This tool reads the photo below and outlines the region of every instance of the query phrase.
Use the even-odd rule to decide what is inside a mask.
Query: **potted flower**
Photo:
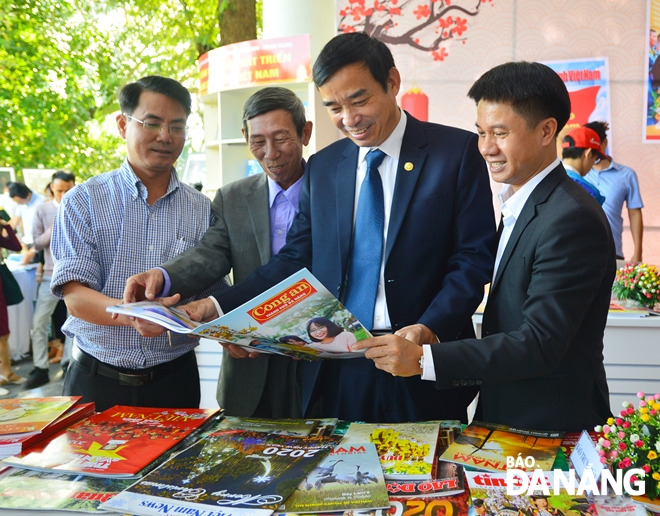
[[[634,301],[643,307],[653,309],[656,304],[660,302],[660,290],[658,270],[656,266],[643,263],[636,264],[628,263],[625,266],[617,270],[615,280],[612,289],[620,301],[625,299]]]
[[[596,447],[602,463],[612,468],[627,470],[631,468],[638,468],[644,471],[645,492],[649,499],[654,500],[660,493],[660,394],[646,396],[642,391],[636,394],[639,399],[639,407],[635,409],[632,403],[624,402],[623,409],[617,417],[609,418],[606,425],[595,427],[596,431],[603,432],[604,436],[599,439]],[[632,481],[638,480],[633,477]]]

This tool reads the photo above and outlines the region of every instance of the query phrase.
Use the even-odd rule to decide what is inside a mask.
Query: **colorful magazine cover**
[[[16,514],[22,514],[24,510],[34,509],[47,510],[62,510],[89,513],[97,512],[100,504],[107,501],[117,494],[130,486],[135,481],[126,479],[100,478],[81,475],[72,475],[25,470],[12,468],[0,478],[0,509],[17,509]]]
[[[59,417],[80,400],[81,396],[57,396],[52,397],[9,399],[0,399],[0,435],[5,436],[26,433],[35,433],[40,431]]]
[[[321,420],[315,419],[267,419],[243,417],[225,416],[221,422],[217,425],[217,429],[245,430],[250,431],[262,432],[274,435],[294,437],[309,437],[319,424]]]
[[[549,495],[545,495],[538,492],[532,496],[528,496],[526,492],[520,495],[507,495],[507,474],[499,472],[480,472],[466,471],[466,478],[475,511],[476,516],[591,516],[596,513],[592,505],[584,494],[578,495],[569,495],[565,489],[561,489],[558,495],[554,495],[554,476],[550,473],[545,475],[547,484],[549,488]]]
[[[336,445],[336,439],[313,440],[275,436],[253,431],[225,430],[212,433],[176,455],[129,488],[101,506],[102,509],[139,515],[192,514],[207,516],[217,516],[270,515],[296,488],[299,484]]]
[[[93,414],[95,409],[94,401],[87,403],[83,403],[72,406],[55,420],[37,433],[28,433],[16,435],[0,436],[0,459],[18,454],[41,441],[61,431],[79,421]]]
[[[519,457],[533,457],[535,462],[530,469],[539,468],[546,470],[551,469],[562,441],[563,432],[526,430],[495,424],[474,421],[461,432],[454,441],[440,456],[441,460],[458,463],[477,469],[491,471],[506,471],[507,467],[506,461],[508,456],[515,458]],[[522,467],[517,469],[526,469]]]
[[[116,406],[94,415],[70,427],[62,433],[29,449],[25,454],[4,459],[5,464],[20,468],[73,474],[80,473],[92,476],[124,478],[136,478],[142,470],[218,413],[220,409],[171,409]]]
[[[351,423],[343,439],[341,444],[351,444],[367,442],[375,443],[385,478],[389,480],[414,479],[431,480],[434,474],[435,455],[440,426],[438,423],[401,423],[383,424]]]
[[[468,516],[469,500],[469,495],[467,491],[450,496],[436,497],[400,497],[390,496],[390,509],[381,514],[388,516],[411,516],[415,515],[442,516]]]
[[[307,360],[314,360],[334,358],[353,358],[363,356],[366,350],[352,351],[351,344],[372,336],[361,324],[307,269],[302,269],[250,301],[211,322],[200,324],[190,320],[178,310],[166,308],[156,302],[142,302],[108,307],[106,311],[148,319],[178,333],[186,333],[248,348],[252,351],[279,354]]]
[[[290,513],[331,512],[339,511],[389,508],[388,494],[375,445],[368,443],[346,445],[340,444],[305,478],[279,508],[278,512]]]
[[[435,478],[428,480],[388,480],[386,483],[387,490],[390,496],[401,497],[413,497],[417,498],[428,497],[450,496],[461,493],[465,490],[464,476],[464,469],[462,465],[443,461],[439,461],[436,467]]]
[[[637,504],[634,499],[627,495],[618,495],[613,494],[609,495],[593,495],[591,503],[595,509],[597,516],[649,516],[643,503]]]

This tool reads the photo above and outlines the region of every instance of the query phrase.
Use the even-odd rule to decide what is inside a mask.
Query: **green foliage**
[[[182,82],[194,95],[198,88],[197,60],[200,55],[220,45],[218,0],[200,0],[193,3],[186,0],[0,0],[0,149],[0,166],[11,166],[19,171],[23,168],[66,168],[82,179],[119,167],[125,148],[116,130],[114,115],[119,109],[116,97],[120,85],[150,74],[169,76]]]
[[[105,162],[111,158],[116,160],[117,137],[103,137],[95,117],[97,109],[95,90],[104,88],[100,83],[92,85],[95,54],[104,52],[99,46],[97,33],[88,25],[89,9],[73,0],[63,2],[52,0],[0,0],[0,113],[0,165],[19,169],[43,164],[46,168],[67,168],[82,174],[82,169]]]

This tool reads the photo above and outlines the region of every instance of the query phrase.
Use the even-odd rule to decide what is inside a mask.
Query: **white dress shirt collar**
[[[516,220],[519,216],[527,200],[533,191],[546,176],[560,164],[559,157],[539,173],[534,176],[517,191],[515,193],[510,185],[505,185],[500,192],[498,196],[502,204],[503,210],[505,205]]]
[[[359,147],[358,165],[362,163],[366,156],[366,154],[374,148],[378,148],[390,157],[398,162],[401,150],[401,147],[407,123],[407,117],[404,111],[400,110],[400,119],[396,127],[387,139],[381,144],[376,147]]]

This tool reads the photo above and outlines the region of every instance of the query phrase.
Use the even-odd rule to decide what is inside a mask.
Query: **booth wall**
[[[467,17],[466,31],[444,44],[445,50],[440,57],[405,44],[390,44],[403,79],[402,95],[416,85],[428,96],[430,121],[451,125],[473,130],[476,113],[475,106],[466,96],[469,87],[483,73],[494,66],[512,60],[545,61],[600,57],[607,57],[609,61],[611,116],[611,148],[614,159],[633,168],[638,173],[644,205],[644,261],[660,265],[660,144],[643,143],[643,122],[648,64],[647,0],[482,0],[477,16]],[[423,22],[418,9],[411,6],[396,23],[411,26]],[[632,241],[624,208],[624,254],[629,258],[633,253]],[[347,6],[355,6],[356,1],[338,0],[335,5],[337,31]],[[495,197],[501,186],[493,184],[494,204],[499,213],[499,202]],[[420,7],[429,3],[419,0]],[[480,2],[467,2],[470,7]],[[343,17],[354,24],[352,17]]]

